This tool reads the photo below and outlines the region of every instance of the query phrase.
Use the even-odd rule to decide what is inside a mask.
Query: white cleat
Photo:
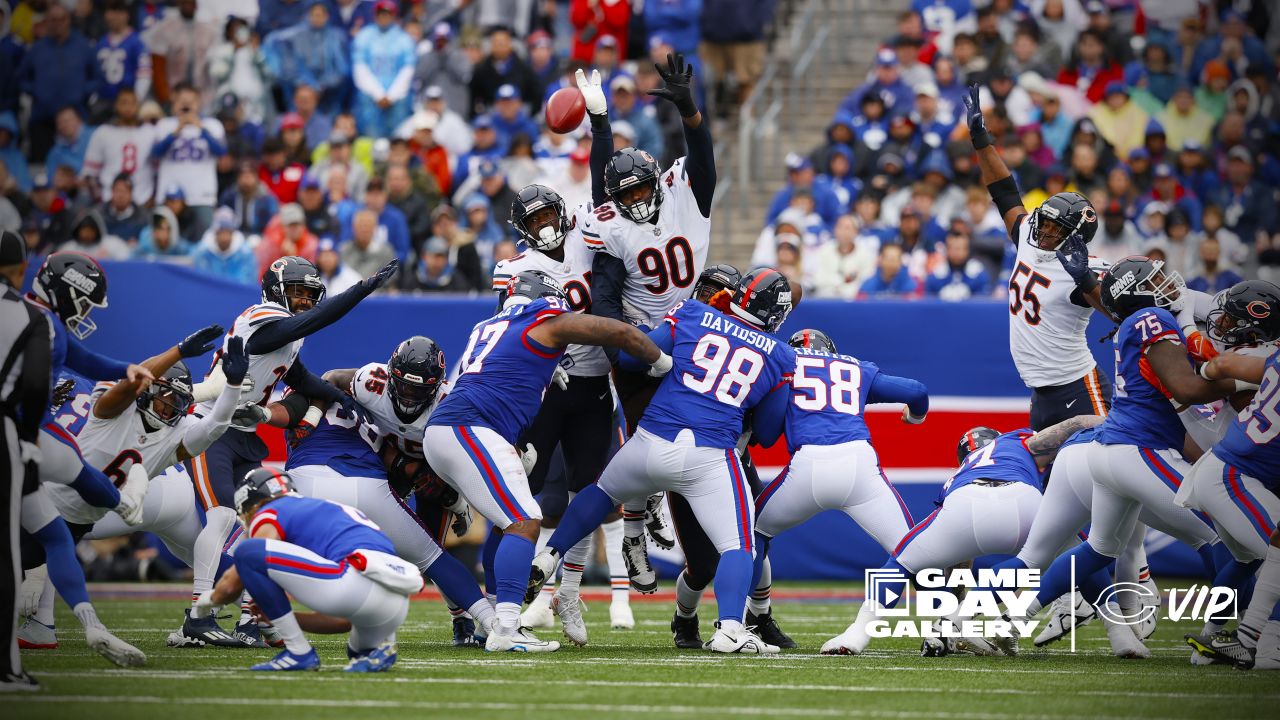
[[[760,638],[744,626],[740,626],[736,631],[731,633],[723,628],[717,623],[717,630],[710,640],[705,643],[704,648],[713,652],[729,654],[755,654],[759,655],[780,653],[780,648],[766,643]]]
[[[146,657],[142,651],[116,637],[104,628],[98,627],[85,627],[86,643],[95,651],[116,665],[123,667],[138,667],[144,665],[146,661]]]
[[[559,557],[549,549],[545,549],[534,557],[525,596],[525,603],[531,604],[535,602],[542,588],[554,574],[559,564]]]
[[[1117,657],[1127,659],[1145,659],[1151,656],[1150,650],[1139,640],[1130,626],[1107,622],[1104,618],[1104,623],[1113,654]]]
[[[540,592],[533,602],[523,612],[520,617],[520,622],[522,626],[533,628],[550,628],[555,626],[555,615],[551,607],[550,594]]]
[[[486,652],[513,652],[536,653],[557,651],[560,647],[560,643],[556,641],[543,641],[535,637],[530,629],[521,627],[515,633],[503,635],[496,632],[490,633],[486,640],[485,647]]]
[[[586,645],[588,640],[588,633],[582,615],[584,609],[580,596],[576,594],[572,595],[558,591],[551,602],[551,608],[560,619],[564,635],[575,645],[581,647]]]
[[[820,655],[860,655],[866,648],[869,643],[870,638],[865,632],[861,632],[853,624],[842,633],[828,640],[822,645]]]
[[[36,650],[57,649],[58,643],[55,628],[39,622],[32,617],[27,617],[17,632],[18,647],[22,649],[32,649]]]
[[[664,495],[660,493],[651,496],[647,499],[646,508],[645,528],[655,544],[664,549],[671,549],[675,547],[676,539],[671,525],[665,513]]]
[[[1073,627],[1077,628],[1085,625],[1094,620],[1097,616],[1096,610],[1084,598],[1082,594],[1077,592],[1075,606],[1071,605],[1070,594],[1061,596],[1054,601],[1050,607],[1050,619],[1043,630],[1034,638],[1034,646],[1042,647],[1066,636]]]
[[[1019,652],[1020,633],[1010,620],[1009,616],[1005,615],[1002,619],[1009,622],[1009,636],[997,636],[989,642],[998,649],[1001,654],[1009,656],[1017,656]]]
[[[657,582],[656,573],[650,562],[644,536],[638,537],[624,537],[622,544],[623,559],[627,570],[630,584],[633,590],[642,594],[654,594],[657,590]]]
[[[610,608],[610,619],[612,629],[629,630],[634,629],[635,625],[635,619],[631,608],[628,601],[616,601],[611,603]]]
[[[962,637],[954,639],[954,648],[956,652],[965,653],[982,656],[995,656],[1006,654],[995,644],[983,637]]]

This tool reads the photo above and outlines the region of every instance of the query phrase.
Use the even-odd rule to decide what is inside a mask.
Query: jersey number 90
[[[668,291],[671,287],[684,288],[691,285],[696,273],[693,253],[689,241],[680,235],[669,239],[664,251],[654,248],[646,248],[637,255],[637,265],[644,276],[654,278],[655,282],[643,286],[654,295],[660,295]]]

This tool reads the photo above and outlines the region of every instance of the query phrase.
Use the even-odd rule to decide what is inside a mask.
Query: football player
[[[468,501],[471,507],[504,532],[492,563],[497,594],[497,626],[486,640],[486,650],[543,652],[557,650],[559,643],[540,641],[517,626],[539,529],[540,511],[530,492],[526,469],[514,445],[536,415],[543,395],[567,347],[574,344],[615,346],[650,365],[652,372],[662,374],[671,368],[671,358],[635,327],[619,321],[573,313],[563,289],[543,271],[526,270],[511,278],[505,309],[474,327],[453,389],[432,413],[423,440],[426,457],[433,469]]]
[[[785,404],[796,359],[793,349],[770,336],[791,311],[791,287],[785,277],[774,269],[762,269],[745,277],[729,304],[727,314],[691,298],[673,309],[649,337],[673,357],[674,367],[647,408],[635,435],[615,455],[597,484],[585,489],[572,503],[544,552],[534,559],[529,588],[534,594],[553,572],[567,549],[591,532],[615,505],[665,491],[676,491],[688,500],[699,524],[721,555],[714,582],[720,620],[717,631],[705,647],[716,652],[758,654],[779,652],[779,647],[765,643],[741,622],[752,576],[753,518],[748,487],[736,450],[746,411],[762,406]],[[621,354],[619,360],[634,371],[644,366]]]
[[[257,404],[265,406],[279,380],[309,397],[341,405],[353,414],[363,412],[352,398],[307,370],[297,358],[306,337],[339,320],[363,299],[392,280],[399,264],[393,260],[378,272],[336,296],[325,300],[325,289],[318,271],[308,259],[287,255],[273,262],[261,278],[262,302],[246,309],[235,321],[227,341],[233,336],[242,338],[250,358],[247,377],[251,379]],[[206,516],[206,524],[196,543],[192,601],[211,586],[225,542],[236,518],[232,503],[236,481],[265,460],[268,450],[251,425],[221,435],[204,453],[186,462]],[[222,633],[214,618],[195,616],[188,610],[181,629],[170,637],[170,644],[193,645],[206,634]],[[211,409],[222,379],[221,352],[216,357],[207,382],[212,397],[197,399],[196,414],[207,414]],[[258,642],[257,623],[244,614],[237,633],[243,633],[249,643]]]
[[[570,345],[562,358],[556,381],[547,390],[537,416],[517,444],[521,448],[532,448],[537,459],[529,476],[530,490],[536,496],[542,494],[557,446],[562,453],[567,492],[571,497],[598,478],[609,459],[613,433],[614,398],[609,376],[611,366],[602,347],[589,345]],[[572,310],[583,314],[591,309],[591,256],[575,219],[567,211],[562,197],[549,187],[533,184],[522,189],[513,203],[510,222],[529,249],[496,265],[492,285],[503,299],[510,279],[523,270],[541,270],[561,285]],[[569,551],[563,568],[558,595],[547,605],[559,612],[579,613],[579,587],[591,547],[590,536]],[[606,552],[617,562],[619,574],[626,573],[621,564],[621,514],[613,514],[602,524],[607,541],[614,541]],[[610,604],[611,622],[616,626],[635,626],[625,591]],[[544,505],[544,519],[539,538],[539,551],[550,536],[555,522],[548,523]],[[525,614],[536,621],[540,604],[536,600]]]
[[[408,614],[408,597],[422,589],[422,579],[407,562],[395,556],[393,545],[379,527],[358,509],[328,501],[298,496],[288,474],[261,467],[247,474],[235,492],[235,508],[250,537],[234,548],[235,564],[219,579],[216,588],[202,592],[195,604],[198,616],[209,616],[248,590],[262,612],[282,636],[285,648],[271,660],[250,667],[255,671],[302,671],[319,669],[320,659],[304,634],[290,605],[289,595],[323,615],[350,621],[347,672],[383,672],[398,660],[394,634]]]

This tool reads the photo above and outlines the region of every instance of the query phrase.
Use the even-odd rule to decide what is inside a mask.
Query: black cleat
[[[1230,664],[1241,670],[1251,669],[1255,661],[1255,650],[1243,646],[1238,637],[1238,630],[1220,631],[1210,634],[1189,634],[1184,636],[1185,641],[1203,658],[1209,659],[1207,664]]]
[[[234,637],[241,642],[247,647],[260,648],[265,648],[270,647],[264,639],[256,621],[250,617],[246,622],[240,623],[236,626]]]
[[[695,613],[694,617],[684,618],[677,614],[673,618],[670,627],[672,632],[675,645],[678,649],[702,649],[704,644],[700,635],[698,618]]]
[[[771,611],[767,612],[762,615],[756,615],[748,611],[743,624],[750,628],[754,628],[754,632],[767,644],[776,646],[782,649],[793,649],[797,647],[797,643],[782,630],[772,616]]]
[[[467,647],[474,648],[483,647],[483,643],[479,642],[475,635],[475,623],[470,617],[460,616],[452,619],[453,633],[452,645],[456,647]]]
[[[226,633],[218,624],[212,615],[201,618],[193,618],[189,609],[185,612],[184,623],[180,629],[170,634],[166,640],[166,645],[170,647],[201,647],[210,646],[243,648],[247,646],[242,641]]]
[[[24,671],[21,671],[16,673],[8,672],[0,674],[0,693],[19,692],[35,692],[42,689],[39,683],[31,675]]]

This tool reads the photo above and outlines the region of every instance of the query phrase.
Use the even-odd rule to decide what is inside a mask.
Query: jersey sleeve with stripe
[[[305,548],[335,563],[341,563],[356,550],[375,550],[394,555],[394,547],[389,539],[376,524],[356,508],[321,499],[287,495],[275,499],[262,506],[250,521],[249,529],[251,535],[263,525],[272,525],[285,541]]]
[[[844,355],[834,355],[801,348],[796,350],[796,365],[785,422],[785,432],[791,454],[804,445],[832,445],[859,440],[871,440],[864,418],[864,412],[871,386],[880,370],[875,364]]]
[[[323,465],[331,468],[345,477],[386,479],[386,470],[376,451],[381,447],[382,439],[375,428],[350,415],[339,405],[335,404],[328,409],[317,426],[309,434],[290,449],[285,466],[285,470],[312,465]]]
[[[1124,444],[1153,449],[1182,449],[1185,431],[1170,395],[1154,372],[1146,356],[1150,348],[1160,342],[1173,342],[1185,349],[1185,339],[1176,320],[1167,310],[1160,308],[1145,308],[1124,319],[1113,341],[1116,368],[1113,406],[1105,421],[1099,426],[1098,441],[1103,444]]]
[[[1250,404],[1231,425],[1223,439],[1212,451],[1224,462],[1239,469],[1243,474],[1257,479],[1274,492],[1280,491],[1280,352],[1273,352],[1266,364],[1259,388]]]
[[[289,370],[297,358],[305,339],[298,339],[268,353],[260,355],[250,354],[248,375],[252,380],[258,403],[265,406],[278,382]],[[270,323],[290,316],[289,312],[279,304],[268,302],[252,306],[243,312],[234,322],[232,331],[224,341],[233,335],[243,338],[246,344],[256,331]],[[210,400],[197,406],[197,412],[202,414],[211,411],[214,401]],[[233,425],[228,429],[254,433],[253,428],[241,428]]]

